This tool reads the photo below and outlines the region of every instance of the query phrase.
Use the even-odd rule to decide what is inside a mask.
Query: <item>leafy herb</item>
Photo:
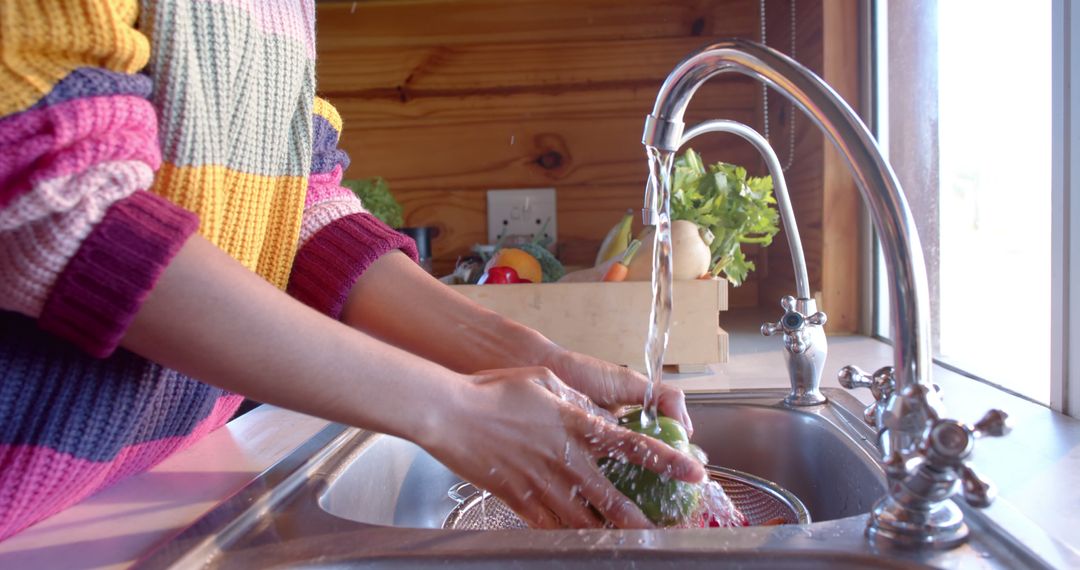
[[[387,182],[381,177],[366,179],[342,180],[341,185],[353,191],[360,198],[364,208],[369,212],[392,228],[398,228],[404,225],[402,207],[396,200],[390,192]]]
[[[755,243],[767,247],[779,230],[779,215],[774,206],[772,177],[748,177],[745,168],[722,162],[706,167],[697,153],[689,149],[676,159],[673,170],[673,188],[671,202],[672,218],[692,221],[712,234],[713,240],[709,245],[712,257],[710,271],[714,276],[722,273],[735,286],[740,285],[754,267],[753,262],[747,260],[741,248],[742,243]]]

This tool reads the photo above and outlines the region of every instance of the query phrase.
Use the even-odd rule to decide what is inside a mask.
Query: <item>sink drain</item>
[[[809,514],[805,506],[796,496],[773,482],[737,470],[707,465],[709,476],[721,486],[737,508],[742,512],[752,526],[783,521],[783,524],[807,524],[811,522]],[[449,489],[448,495],[459,503],[444,520],[443,528],[463,530],[491,530],[528,529],[527,524],[499,499],[478,489],[466,496],[461,495],[463,489],[472,487],[466,482]]]

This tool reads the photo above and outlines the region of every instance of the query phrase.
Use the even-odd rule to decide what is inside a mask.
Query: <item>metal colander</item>
[[[710,478],[718,483],[736,506],[744,515],[752,526],[783,521],[783,524],[807,524],[811,522],[809,513],[804,504],[793,494],[773,482],[737,470],[707,465]],[[466,482],[449,489],[448,496],[459,503],[445,519],[442,528],[464,530],[491,530],[528,529],[527,524],[499,499],[475,488]],[[473,492],[465,497],[462,493],[465,488],[473,488]]]

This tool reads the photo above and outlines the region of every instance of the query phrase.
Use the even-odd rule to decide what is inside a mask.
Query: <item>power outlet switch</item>
[[[542,229],[551,239],[553,244],[557,239],[556,194],[554,187],[541,189],[487,190],[488,243],[496,243],[501,235],[513,235],[532,236]]]

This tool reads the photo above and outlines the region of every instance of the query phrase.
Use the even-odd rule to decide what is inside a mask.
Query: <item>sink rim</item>
[[[800,499],[808,508],[814,521],[828,521],[868,513],[875,500],[885,492],[885,476],[871,447],[874,434],[869,426],[833,406],[817,406],[808,409],[788,407],[782,403],[783,391],[758,390],[733,393],[699,393],[687,396],[688,408],[716,429],[698,429],[692,440],[716,455],[713,462],[777,485]],[[462,481],[413,443],[397,438],[377,435],[352,447],[353,451],[327,463],[324,470],[328,484],[318,496],[318,505],[329,514],[369,525],[419,529],[439,529],[458,507],[441,492]],[[759,452],[776,437],[791,442],[790,453],[774,454]],[[856,490],[837,484],[849,471]],[[371,454],[366,462],[357,456]],[[809,446],[807,442],[820,442],[818,447]],[[834,456],[837,462],[820,459]]]

